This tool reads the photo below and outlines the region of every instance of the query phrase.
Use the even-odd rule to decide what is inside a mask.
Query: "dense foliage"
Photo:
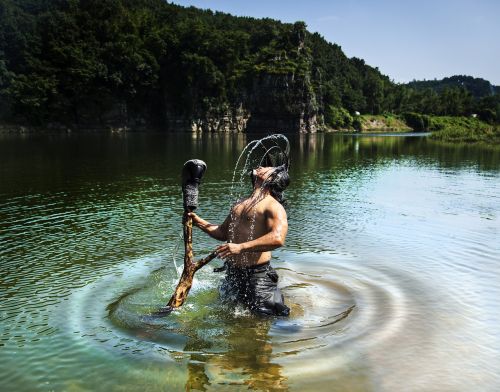
[[[54,121],[71,124],[105,124],[110,117],[161,125],[170,117],[196,117],[208,112],[223,114],[230,108],[244,107],[254,113],[259,111],[269,115],[309,115],[331,127],[342,127],[355,122],[355,112],[375,114],[389,112],[402,114],[408,112],[441,115],[469,115],[477,112],[481,118],[492,123],[500,118],[500,96],[470,87],[471,83],[458,86],[451,84],[439,88],[429,85],[398,85],[360,59],[346,57],[339,46],[326,41],[318,34],[309,34],[304,23],[288,24],[269,19],[256,19],[169,4],[161,0],[0,0],[0,118],[6,121],[44,125]]]
[[[474,143],[481,143],[491,145],[500,145],[500,125],[496,124],[492,125],[471,117],[436,117],[431,118],[429,129],[433,131],[431,138],[438,140],[449,142]]]
[[[444,116],[468,116],[472,114],[477,114],[482,120],[491,124],[500,121],[500,89],[484,79],[475,78],[468,76],[458,75],[440,80],[424,81],[414,81],[406,85],[406,99],[405,110],[415,112],[426,114]]]
[[[481,78],[476,78],[464,75],[454,75],[456,76],[447,77],[440,80],[433,80],[413,81],[407,84],[410,87],[419,90],[431,89],[439,93],[446,89],[459,88],[463,87],[475,98],[481,98],[500,93],[500,87],[492,85],[490,82]]]

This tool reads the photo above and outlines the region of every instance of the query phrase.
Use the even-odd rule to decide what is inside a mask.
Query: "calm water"
[[[281,276],[280,285],[292,310],[289,319],[261,319],[220,303],[217,289],[222,276],[212,271],[218,260],[199,271],[187,304],[168,318],[146,322],[142,317],[167,301],[179,279],[171,256],[181,230],[181,194],[178,182],[181,165],[189,158],[205,159],[209,167],[200,194],[200,216],[221,223],[230,208],[231,175],[238,156],[251,137],[240,135],[185,135],[129,134],[125,135],[7,136],[0,138],[0,373],[1,391],[136,391],[230,390],[427,391],[498,391],[500,387],[500,151],[470,147],[446,147],[420,137],[312,135],[292,137],[292,185],[288,192],[290,229],[285,249],[275,251],[273,263]],[[196,255],[206,255],[217,243],[196,230],[194,239]]]

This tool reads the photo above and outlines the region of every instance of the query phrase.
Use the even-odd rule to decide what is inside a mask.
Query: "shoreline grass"
[[[500,145],[500,124],[489,124],[476,118],[468,117],[431,116],[429,129],[432,133],[430,136],[431,139],[447,142],[456,143],[482,143]]]

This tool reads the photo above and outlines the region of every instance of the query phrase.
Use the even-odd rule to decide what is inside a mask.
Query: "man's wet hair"
[[[290,185],[289,169],[290,161],[288,155],[279,148],[275,147],[267,150],[262,160],[261,166],[266,167],[273,167],[275,168],[264,182],[261,187],[269,189],[270,193],[278,202],[284,206],[287,204],[284,195],[284,191]]]

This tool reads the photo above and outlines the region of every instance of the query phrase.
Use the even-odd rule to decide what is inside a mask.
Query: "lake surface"
[[[291,135],[292,183],[287,193],[290,230],[285,248],[273,252],[273,264],[280,275],[280,286],[291,309],[290,318],[259,318],[220,302],[217,289],[223,274],[211,271],[222,264],[218,259],[199,271],[185,307],[168,317],[154,320],[143,318],[168,300],[179,278],[172,255],[181,233],[182,203],[179,176],[183,162],[200,157],[209,165],[200,192],[199,214],[212,222],[223,222],[231,204],[231,181],[236,160],[247,143],[255,137],[245,135],[191,134],[126,134],[17,135],[0,137],[0,375],[2,391],[167,391],[202,390],[446,391],[500,391],[500,151],[486,148],[442,145],[419,136]],[[210,252],[217,243],[194,229],[194,253],[200,257]]]

